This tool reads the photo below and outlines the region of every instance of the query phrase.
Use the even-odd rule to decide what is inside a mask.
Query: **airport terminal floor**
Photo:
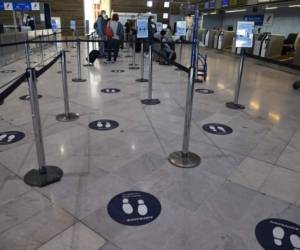
[[[8,145],[0,145],[0,250],[30,249],[49,250],[63,250],[67,249],[92,250],[262,250],[256,238],[256,226],[264,220],[274,218],[300,224],[300,93],[292,89],[292,83],[299,79],[297,75],[263,65],[254,59],[246,59],[240,97],[240,102],[247,107],[243,110],[232,110],[225,107],[225,103],[233,99],[240,57],[201,48],[203,54],[208,54],[208,76],[206,82],[194,84],[196,89],[202,88],[214,90],[212,94],[194,92],[191,132],[190,150],[200,156],[202,161],[198,167],[189,169],[176,168],[168,162],[169,154],[182,148],[188,74],[181,71],[175,71],[175,67],[153,64],[153,96],[161,101],[159,105],[148,106],[141,104],[140,100],[147,98],[148,84],[134,81],[140,77],[140,71],[127,68],[131,60],[123,51],[116,64],[105,64],[103,60],[97,60],[94,67],[82,67],[82,77],[88,81],[79,83],[70,81],[77,73],[76,48],[67,53],[68,80],[71,111],[79,113],[81,118],[73,122],[56,122],[56,115],[63,112],[64,106],[61,77],[57,72],[61,66],[57,63],[38,79],[38,92],[43,96],[39,101],[47,165],[59,166],[65,172],[61,181],[42,188],[32,188],[23,182],[24,173],[37,166],[30,102],[18,100],[20,96],[28,93],[27,84],[22,84],[1,106],[1,131],[19,131],[25,134],[24,140]],[[138,200],[139,207],[124,198],[120,207],[126,215],[138,209],[138,213],[144,215],[158,209],[152,222],[144,225],[137,226],[120,224],[110,216],[122,216],[122,211],[109,211],[109,205],[115,196],[129,191],[150,193],[149,203]],[[89,123],[103,119],[116,121],[119,126],[111,130],[94,130],[89,127]],[[224,124],[233,130],[231,134],[209,133],[203,129],[203,125],[212,123],[211,130],[218,130],[218,124]],[[25,60],[5,66],[1,70],[17,70],[16,75],[23,73],[25,69]],[[280,244],[283,236],[279,226],[279,232],[274,231],[269,240]],[[183,55],[183,62],[188,67],[190,54],[186,44]],[[12,78],[13,74],[1,73],[1,83]],[[121,91],[111,93],[101,92],[104,88],[115,88]],[[299,249],[299,240],[296,234],[293,239],[294,249]],[[148,60],[145,59],[145,76],[148,76]],[[140,54],[137,54],[137,63],[140,64]]]

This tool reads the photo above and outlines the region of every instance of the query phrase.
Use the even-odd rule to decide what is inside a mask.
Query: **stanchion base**
[[[30,95],[22,95],[24,96],[20,96],[19,99],[25,101],[29,101],[31,99]],[[39,99],[43,97],[42,95],[38,95],[38,99]]]
[[[30,170],[24,177],[24,181],[27,185],[35,187],[43,187],[59,181],[60,181],[63,175],[63,171],[59,168],[55,166],[43,166],[41,171],[34,169]]]
[[[201,158],[197,155],[195,153],[189,152],[189,153],[185,155],[182,151],[177,151],[179,152],[175,152],[169,155],[168,159],[171,164],[177,167],[182,168],[194,168],[200,165],[201,161]]]
[[[158,99],[143,99],[145,100],[141,100],[141,103],[145,105],[155,105],[160,104],[160,100]]]
[[[57,71],[57,74],[61,74],[63,72],[61,71]],[[67,75],[68,74],[72,73],[72,71],[67,71]]]
[[[132,66],[128,68],[132,70],[136,70],[140,69],[140,68],[136,66]]]
[[[71,82],[85,82],[88,80],[84,79],[75,78],[71,80],[73,81]]]
[[[85,64],[82,66],[86,67],[90,67],[95,66],[91,63],[87,63],[89,64]]]
[[[73,112],[70,113],[67,115],[63,113],[64,114],[60,114],[56,116],[56,120],[62,122],[69,122],[77,120],[80,117],[79,114],[75,113],[71,113]]]
[[[148,79],[140,78],[141,79],[136,79],[136,82],[148,82]]]
[[[242,104],[237,104],[233,102],[227,102],[226,105],[227,108],[238,110],[239,109],[245,109],[245,106],[241,105]]]
[[[203,83],[203,80],[201,79],[195,79],[195,83]]]

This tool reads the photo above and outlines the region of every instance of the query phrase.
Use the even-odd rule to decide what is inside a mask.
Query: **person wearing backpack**
[[[108,42],[108,61],[111,61],[111,54],[113,51],[114,63],[117,59],[120,45],[120,42],[123,38],[124,40],[124,32],[123,25],[119,22],[119,18],[118,14],[114,13],[112,17],[112,20],[107,23],[106,31],[105,34],[107,38]]]
[[[95,24],[94,23],[94,27],[96,31],[99,38],[102,42],[99,42],[99,52],[101,57],[103,57],[105,56],[104,43],[105,35],[106,19],[105,20],[106,15],[106,11],[104,10],[102,10],[101,13],[101,15],[99,15],[97,20]]]

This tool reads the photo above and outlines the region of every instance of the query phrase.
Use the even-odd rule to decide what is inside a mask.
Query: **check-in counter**
[[[298,36],[296,40],[294,45],[295,51],[295,55],[293,60],[293,64],[300,66],[300,34],[298,34]]]
[[[213,29],[207,31],[209,32],[206,33],[205,40],[205,46],[209,48],[213,48],[214,44],[214,38],[217,31],[218,30],[211,30]]]
[[[234,34],[234,32],[232,31],[223,31],[219,34],[218,38],[217,49],[219,50],[230,49],[232,45]]]
[[[207,30],[205,29],[200,29],[199,32],[199,41],[204,44],[205,37]]]
[[[262,45],[261,54],[260,56],[262,57],[269,58],[273,58],[280,57],[282,54],[283,46],[285,38],[285,37],[281,35],[269,34],[268,34],[266,38],[264,40]]]
[[[222,32],[222,31],[217,30],[215,33],[214,37],[213,48],[216,49],[218,48],[219,37]]]

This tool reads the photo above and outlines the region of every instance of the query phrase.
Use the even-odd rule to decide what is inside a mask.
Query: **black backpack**
[[[97,28],[97,21],[96,21],[93,26],[96,31]]]

